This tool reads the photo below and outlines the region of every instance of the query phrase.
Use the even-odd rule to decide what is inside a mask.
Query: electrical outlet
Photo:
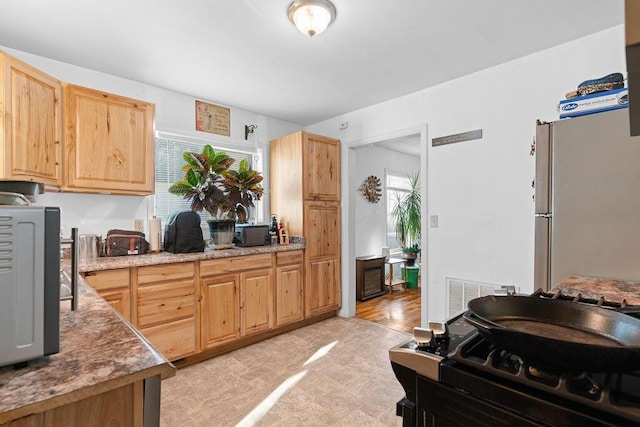
[[[144,232],[144,220],[140,219],[135,219],[134,222],[134,230],[140,232]]]

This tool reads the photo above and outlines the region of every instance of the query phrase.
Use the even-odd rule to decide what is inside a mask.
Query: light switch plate
[[[429,223],[431,228],[437,228],[438,226],[438,216],[436,215],[431,215],[430,217],[430,221]]]
[[[140,219],[135,219],[134,222],[134,230],[140,232],[144,232],[144,220]]]

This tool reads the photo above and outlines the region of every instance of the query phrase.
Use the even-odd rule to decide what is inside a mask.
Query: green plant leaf
[[[192,186],[185,182],[177,182],[173,184],[168,188],[168,192],[175,195],[183,196],[186,194],[190,193],[192,190]]]

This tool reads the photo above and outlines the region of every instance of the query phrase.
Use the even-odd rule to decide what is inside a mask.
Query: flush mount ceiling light
[[[327,0],[296,0],[289,6],[288,13],[289,20],[303,33],[312,37],[322,32],[335,20],[336,14],[336,10],[332,3]]]

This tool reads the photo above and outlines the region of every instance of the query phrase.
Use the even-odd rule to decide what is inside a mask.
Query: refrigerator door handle
[[[550,263],[551,255],[550,239],[551,227],[551,214],[543,214],[541,215],[536,215],[535,222],[534,275],[534,289],[541,289],[548,292],[550,287],[551,267]]]
[[[536,131],[536,147],[535,158],[536,170],[534,186],[535,190],[535,195],[534,199],[535,205],[535,212],[540,213],[546,213],[551,211],[551,204],[550,200],[551,194],[551,166],[552,156],[551,125],[546,124],[537,126]]]

